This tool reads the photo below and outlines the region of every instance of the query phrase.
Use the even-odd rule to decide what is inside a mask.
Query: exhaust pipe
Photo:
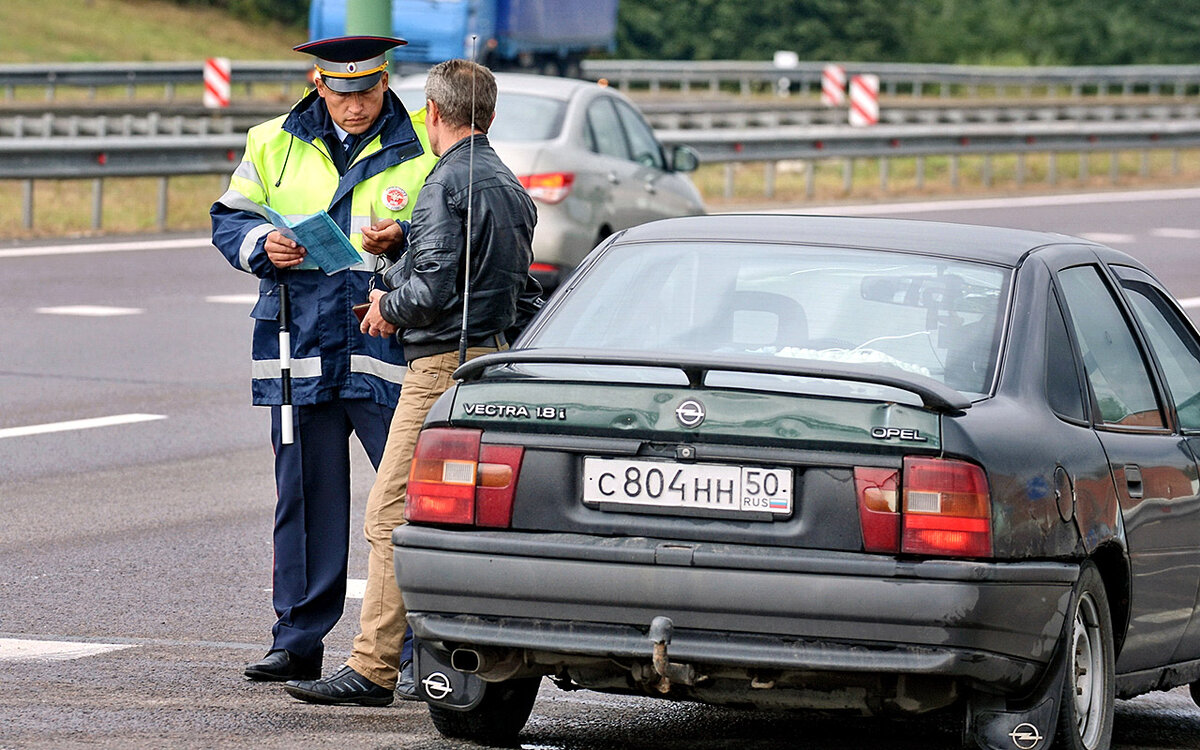
[[[496,649],[464,647],[454,649],[450,655],[450,666],[457,671],[467,674],[473,674],[488,682],[497,682],[512,678],[523,666],[523,651],[513,649]]]

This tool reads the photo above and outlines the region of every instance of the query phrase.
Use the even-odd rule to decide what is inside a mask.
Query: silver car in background
[[[533,241],[535,261],[531,272],[550,290],[602,240],[612,233],[655,219],[706,213],[702,198],[687,174],[696,168],[699,160],[689,147],[678,145],[666,152],[633,103],[618,91],[594,82],[533,75],[496,73],[498,88],[497,114],[488,136],[497,153],[523,183],[537,203],[538,221]],[[396,79],[392,87],[410,110],[424,106],[424,75]]]

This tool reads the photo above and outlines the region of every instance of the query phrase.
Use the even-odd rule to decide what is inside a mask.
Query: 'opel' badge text
[[[703,405],[698,401],[694,399],[688,399],[679,404],[675,411],[676,418],[680,425],[690,429],[698,426],[705,420],[705,410]]]

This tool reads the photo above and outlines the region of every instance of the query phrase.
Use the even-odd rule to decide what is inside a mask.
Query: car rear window
[[[534,95],[506,93],[502,91],[497,95],[496,116],[489,131],[489,139],[496,142],[533,142],[555,139],[561,131],[565,109],[565,101]],[[396,92],[409,110],[417,110],[425,104],[424,89],[417,88],[397,88]]]
[[[986,264],[918,255],[857,249],[696,242],[614,246],[580,280],[527,345],[542,347],[593,347],[634,350],[691,352],[883,365],[935,379],[967,394],[987,394],[992,387],[1011,270]]]

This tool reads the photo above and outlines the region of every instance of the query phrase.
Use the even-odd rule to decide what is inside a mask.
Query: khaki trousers
[[[458,365],[458,352],[454,351],[418,359],[409,363],[376,478],[367,502],[364,532],[370,548],[366,586],[362,603],[359,634],[354,639],[352,655],[345,663],[374,683],[387,688],[394,688],[398,676],[400,651],[406,626],[406,611],[395,578],[391,532],[404,522],[404,510],[410,467],[419,431],[432,405],[453,383],[452,374]],[[467,360],[495,351],[496,347],[474,347],[467,350]]]

